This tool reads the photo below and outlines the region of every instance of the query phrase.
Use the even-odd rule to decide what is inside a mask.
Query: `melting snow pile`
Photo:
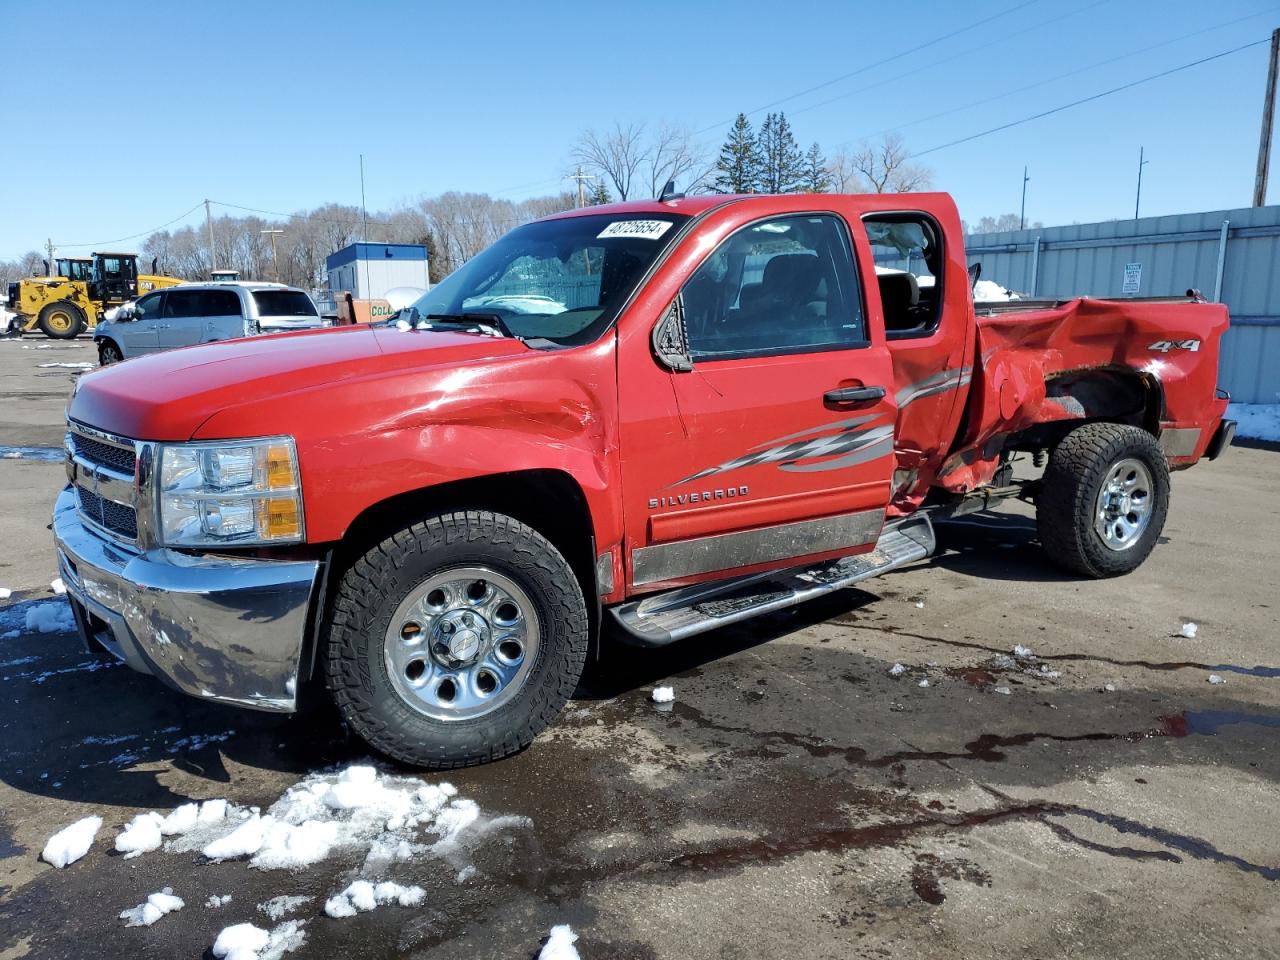
[[[232,895],[228,894],[226,895],[212,895],[206,900],[205,905],[208,908],[218,909],[224,906],[232,900]]]
[[[66,602],[59,600],[51,600],[32,604],[26,610],[25,626],[27,630],[42,633],[59,633],[74,632],[76,627],[71,608]]]
[[[171,888],[165,887],[162,891],[149,895],[145,902],[120,914],[120,919],[125,920],[128,927],[149,926],[167,914],[181,909],[186,905],[182,899],[174,895]]]
[[[367,880],[356,880],[338,894],[328,899],[324,908],[326,915],[335,918],[351,917],[360,912],[372,911],[378,906],[396,903],[403,907],[417,906],[425,899],[425,889],[419,886],[404,886],[388,880],[374,884]]]
[[[1226,417],[1237,421],[1237,437],[1275,442],[1280,442],[1280,403],[1256,404],[1230,403],[1227,408]]]
[[[991,280],[978,280],[973,289],[973,297],[975,302],[1002,302],[1021,299],[1020,294],[1014,292]]]
[[[675,700],[673,686],[658,686],[652,691],[651,698],[654,703],[660,704],[673,702]]]
[[[1198,630],[1197,624],[1193,622],[1186,622],[1181,627],[1179,632],[1183,638],[1192,639],[1196,638]]]
[[[63,868],[87,854],[103,822],[102,816],[91,816],[82,819],[58,832],[49,838],[41,854],[42,859],[58,868]]]
[[[893,677],[899,677],[906,673],[906,667],[900,663],[895,663],[888,671],[889,675]]]
[[[263,903],[258,904],[257,909],[274,921],[278,921],[288,914],[293,912],[303,905],[310,902],[313,898],[308,896],[295,896],[281,895],[273,898]]]
[[[212,955],[219,960],[277,960],[286,953],[297,949],[305,943],[306,937],[303,921],[286,921],[269,932],[246,922],[222,929],[212,947]]]
[[[580,956],[574,944],[578,940],[578,936],[573,932],[571,926],[566,924],[552,926],[546,943],[538,955],[538,960],[580,960]]]

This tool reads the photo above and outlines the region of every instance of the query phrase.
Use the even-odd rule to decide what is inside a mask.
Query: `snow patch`
[[[927,688],[931,685],[927,678],[919,681],[917,685],[921,688]]]
[[[165,819],[157,813],[152,811],[136,815],[116,838],[115,847],[117,851],[125,854],[125,859],[132,859],[142,854],[159,848],[162,842],[162,829]]]
[[[578,940],[578,936],[574,933],[570,925],[566,924],[552,926],[545,944],[538,955],[538,960],[582,960],[574,944]]]
[[[27,630],[42,633],[64,633],[73,632],[77,629],[71,607],[64,601],[51,600],[34,603],[26,609],[25,624]]]
[[[384,881],[376,883],[362,879],[354,881],[345,889],[327,900],[324,909],[327,915],[334,918],[344,918],[354,916],[358,913],[371,911],[380,906],[395,904],[405,907],[417,906],[425,899],[425,889],[419,886],[404,886],[391,881]]]
[[[996,686],[991,689],[993,693],[1001,695],[1011,695],[1012,691],[1010,687],[1006,686]]]
[[[893,677],[899,677],[906,673],[907,668],[902,663],[895,663],[888,671],[889,675]]]
[[[10,598],[12,594],[12,590],[10,588],[0,587],[0,600],[6,600]]]
[[[159,892],[151,894],[142,904],[124,911],[118,916],[126,922],[126,927],[150,926],[165,915],[182,909],[186,904],[181,898],[174,895],[171,887],[165,887]]]
[[[1197,624],[1193,622],[1187,622],[1182,624],[1179,633],[1183,638],[1192,639],[1196,638],[1198,630]]]
[[[212,947],[212,955],[219,960],[279,960],[284,954],[298,949],[305,943],[306,937],[303,921],[287,921],[268,931],[247,922],[224,928],[219,934]]]
[[[80,820],[58,832],[48,839],[41,853],[41,858],[57,868],[63,868],[81,858],[87,853],[103,823],[103,818],[99,816],[90,816]]]
[[[672,703],[675,698],[673,686],[658,686],[652,691],[651,698],[654,703]]]
[[[89,370],[94,368],[94,364],[87,362],[51,362],[36,365],[41,368],[62,368],[82,370]]]
[[[1280,403],[1258,404],[1230,403],[1227,408],[1225,417],[1237,421],[1237,436],[1242,438],[1276,442],[1280,442]]]
[[[1015,645],[1012,652],[1014,657],[1020,659],[1034,659],[1035,656],[1031,648],[1021,645]]]
[[[1207,679],[1210,684],[1218,685],[1226,683],[1225,679],[1219,675],[1215,674],[1210,674]]]
[[[55,578],[50,584],[51,590],[57,595],[66,595],[66,588],[65,584],[61,578]]]
[[[303,905],[312,901],[313,897],[300,895],[280,895],[257,905],[257,909],[274,921],[279,921],[288,914],[293,912]]]
[[[991,280],[978,280],[975,284],[973,290],[973,298],[975,303],[992,302],[1004,302],[1021,299],[1020,294],[1012,291]]]
[[[226,895],[211,895],[205,902],[205,906],[208,908],[218,909],[224,906],[232,900],[232,895],[228,894]]]

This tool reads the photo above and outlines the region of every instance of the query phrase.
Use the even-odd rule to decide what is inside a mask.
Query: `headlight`
[[[304,537],[303,510],[295,445],[291,437],[256,440],[162,446],[160,457],[157,497],[160,540],[165,546],[242,546],[301,542]]]

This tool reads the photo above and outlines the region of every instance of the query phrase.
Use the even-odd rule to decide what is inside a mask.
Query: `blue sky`
[[[14,257],[52,237],[66,253],[158,227],[207,198],[250,207],[291,211],[329,202],[360,203],[358,154],[364,152],[368,203],[372,211],[450,189],[484,191],[516,199],[561,188],[572,141],[583,127],[623,122],[687,124],[717,148],[733,115],[779,101],[804,146],[816,139],[827,150],[897,127],[913,150],[924,150],[1268,35],[1280,22],[1280,4],[1254,0],[998,0],[890,2],[548,3],[275,2],[58,4],[0,0],[0,60],[7,144],[0,156],[0,258]],[[1031,166],[1027,218],[1053,224],[1132,216],[1139,146],[1146,148],[1143,215],[1250,205],[1267,53],[1264,44],[1170,77],[927,156],[936,188],[954,193],[966,220],[1018,210],[1023,164]],[[890,62],[800,96],[793,95],[892,56]],[[1021,92],[1009,92],[1070,71],[1080,72]],[[56,28],[56,69],[49,60],[51,28]],[[937,36],[944,39],[916,53],[898,55]],[[179,222],[201,224],[203,208]]]

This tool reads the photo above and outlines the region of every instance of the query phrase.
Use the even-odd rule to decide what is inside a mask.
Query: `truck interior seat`
[[[879,274],[878,281],[884,313],[884,323],[887,331],[902,331],[914,329],[921,323],[914,309],[920,301],[920,289],[914,275],[908,272]]]

